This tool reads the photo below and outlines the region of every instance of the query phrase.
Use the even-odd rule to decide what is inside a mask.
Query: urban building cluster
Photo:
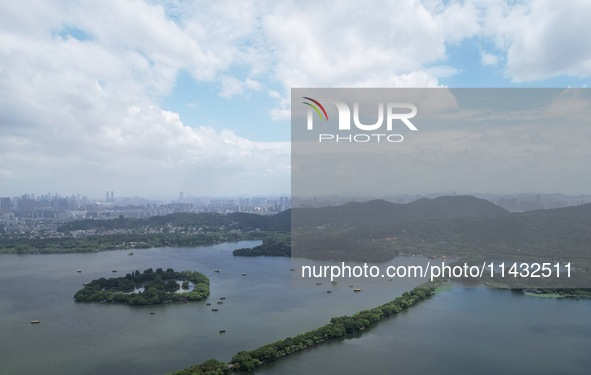
[[[179,193],[178,199],[166,202],[137,197],[116,197],[115,191],[107,191],[104,199],[93,199],[75,194],[68,196],[62,196],[55,194],[47,194],[43,195],[27,194],[17,197],[0,197],[0,232],[11,233],[24,233],[47,234],[54,233],[60,223],[75,220],[93,219],[100,220],[119,218],[145,218],[183,212],[191,213],[212,212],[216,213],[243,212],[270,215],[289,209],[291,204],[291,198],[285,195],[277,196],[243,197],[233,198],[209,198],[186,196],[183,192]]]

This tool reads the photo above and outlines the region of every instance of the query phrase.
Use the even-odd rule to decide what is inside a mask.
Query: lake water
[[[236,248],[256,246],[260,241],[245,241],[198,248],[161,248],[135,251],[131,257],[126,250],[84,254],[44,255],[0,255],[0,374],[162,374],[213,358],[228,361],[237,351],[250,349],[327,324],[331,316],[346,315],[387,302],[413,286],[409,284],[398,288],[364,288],[362,293],[353,293],[347,285],[294,288],[291,283],[290,260],[286,258],[262,257],[253,258],[233,257],[230,252]],[[277,374],[430,373],[588,373],[591,366],[591,302],[532,298],[484,288],[456,289],[436,296],[393,318],[385,320],[359,338],[339,340],[299,353],[258,369],[256,374]],[[203,302],[157,306],[131,307],[125,305],[75,303],[72,298],[82,284],[99,277],[123,276],[128,272],[152,267],[197,270],[207,275],[211,282],[210,307]],[[226,297],[222,306],[216,304],[220,297]],[[41,324],[33,325],[29,322],[40,318]]]

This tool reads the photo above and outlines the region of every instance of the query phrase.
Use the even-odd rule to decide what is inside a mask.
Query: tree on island
[[[198,272],[191,271],[175,272],[171,267],[164,271],[160,268],[155,271],[151,268],[141,272],[137,270],[123,277],[106,279],[102,278],[91,281],[75,294],[74,299],[78,302],[102,302],[125,303],[131,305],[152,305],[175,301],[198,301],[209,297],[209,279],[204,275]],[[179,282],[181,282],[184,290],[188,292],[176,293],[179,289]],[[142,287],[144,291],[139,291]],[[192,289],[189,288],[192,283]]]

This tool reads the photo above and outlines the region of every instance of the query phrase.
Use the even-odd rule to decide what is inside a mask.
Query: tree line
[[[433,295],[438,284],[434,283],[429,285],[420,286],[387,303],[372,309],[361,311],[351,316],[333,317],[328,324],[310,331],[265,345],[250,351],[241,351],[234,355],[228,366],[223,362],[215,361],[216,367],[211,369],[207,366],[212,364],[212,360],[172,373],[172,375],[215,375],[227,374],[231,371],[251,371],[262,364],[274,361],[282,357],[322,343],[328,340],[334,339],[361,332],[383,319],[396,314]]]

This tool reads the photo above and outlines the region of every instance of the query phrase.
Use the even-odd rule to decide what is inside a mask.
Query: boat
[[[148,314],[152,315],[155,315],[155,312],[151,312]]]
[[[329,290],[325,293],[331,294],[329,293],[331,293],[333,292]]]
[[[212,311],[216,312],[219,310],[217,308],[213,308]]]
[[[247,273],[243,273],[240,275],[244,276],[247,276]]]
[[[322,283],[318,282],[315,284],[318,286],[322,285]]]
[[[217,304],[223,304],[223,301],[217,301]]]
[[[29,323],[34,324],[40,324],[40,320],[33,320]]]
[[[111,271],[114,273],[116,273],[118,271],[114,269],[114,270]]]
[[[208,306],[210,306],[212,304],[208,302],[208,303],[205,304]]]
[[[294,268],[290,268],[290,271],[293,272],[296,270]]]
[[[225,300],[227,298],[225,297],[220,297],[219,299],[221,300]]]
[[[330,283],[334,286],[338,285],[338,282],[337,281],[333,281]]]
[[[360,288],[356,288],[355,287],[354,292],[361,292],[361,289]]]
[[[75,272],[79,273],[83,272],[79,269]]]
[[[129,252],[128,254],[129,256],[133,256],[135,254],[133,252]]]
[[[213,272],[220,273],[221,271],[221,269],[217,268],[213,270],[215,271]]]
[[[227,331],[225,330],[221,330],[219,331],[220,335],[221,333],[225,333]]]

